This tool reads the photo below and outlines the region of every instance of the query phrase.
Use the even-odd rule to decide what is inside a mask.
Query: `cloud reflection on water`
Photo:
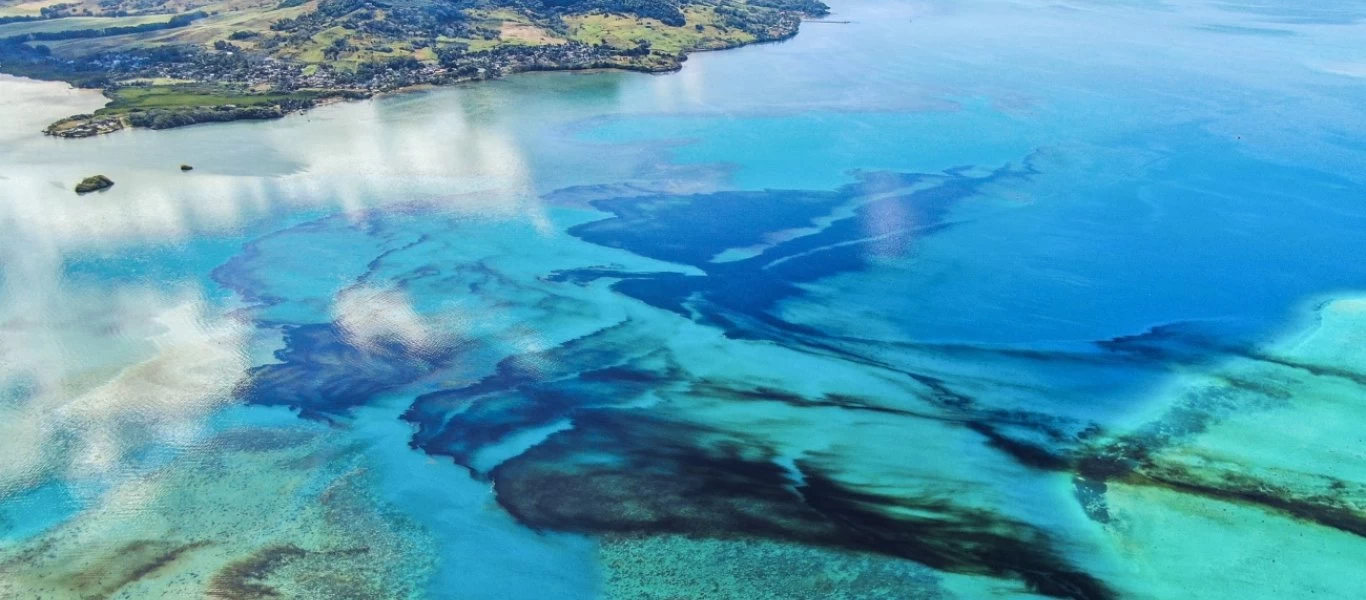
[[[0,410],[0,453],[8,458],[0,466],[0,497],[56,475],[77,479],[119,477],[128,468],[124,461],[129,453],[152,444],[182,445],[194,441],[209,411],[226,402],[249,364],[246,353],[247,324],[220,314],[189,290],[169,294],[147,289],[139,291],[123,289],[111,295],[98,294],[55,302],[40,310],[6,318],[0,338],[0,379],[13,386]]]
[[[41,125],[66,114],[91,110],[105,100],[58,84],[2,77],[0,95],[8,109],[0,113],[0,215],[0,358],[0,380],[5,392],[0,407],[0,452],[10,458],[0,469],[0,496],[59,473],[75,477],[116,473],[129,452],[150,442],[174,445],[193,440],[211,408],[227,401],[249,365],[249,325],[224,313],[192,271],[177,275],[135,267],[116,278],[72,274],[73,263],[97,265],[131,252],[159,248],[171,255],[200,253],[186,244],[216,237],[232,240],[284,213],[355,213],[387,203],[417,203],[449,214],[531,222],[542,232],[549,230],[521,144],[502,123],[476,109],[427,111],[429,118],[393,123],[383,102],[348,103],[277,122],[202,127],[175,132],[128,131],[90,140],[57,140],[40,135]],[[400,291],[360,287],[337,296],[336,319],[360,346],[390,336],[417,347],[435,342]],[[68,187],[88,171],[107,173],[117,184],[106,192],[77,196]],[[193,163],[195,172],[180,173],[180,162]],[[282,165],[295,165],[291,170],[261,177]]]

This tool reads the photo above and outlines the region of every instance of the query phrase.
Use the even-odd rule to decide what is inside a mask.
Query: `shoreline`
[[[251,120],[279,120],[293,114],[302,114],[319,107],[342,102],[365,100],[420,91],[480,83],[528,73],[545,72],[597,72],[620,71],[650,74],[667,74],[681,71],[692,53],[726,51],[756,45],[785,42],[799,34],[802,23],[823,21],[816,18],[797,18],[791,28],[771,37],[713,47],[703,47],[684,50],[661,65],[635,64],[609,64],[604,61],[585,65],[531,65],[489,74],[482,71],[476,76],[403,85],[387,89],[358,88],[302,89],[305,94],[314,94],[300,104],[268,103],[258,106],[239,106],[235,104],[205,105],[145,109],[135,108],[122,112],[101,113],[119,100],[112,95],[121,90],[155,87],[151,84],[115,85],[99,88],[81,88],[73,82],[60,79],[43,79],[31,76],[0,72],[5,75],[38,81],[61,81],[76,89],[96,89],[109,100],[104,106],[92,113],[71,115],[52,122],[42,130],[44,135],[64,139],[80,139],[113,133],[125,129],[175,129],[196,125]],[[205,81],[188,81],[167,86],[195,87],[221,85]],[[242,97],[266,97],[270,95],[251,92]]]

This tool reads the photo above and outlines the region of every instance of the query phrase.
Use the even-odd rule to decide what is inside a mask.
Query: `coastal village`
[[[420,0],[389,3],[381,0],[286,0],[262,4],[212,4],[165,19],[170,4],[104,2],[59,4],[33,16],[0,16],[0,72],[67,81],[78,86],[103,89],[112,102],[100,111],[64,118],[45,129],[49,135],[73,138],[96,136],[129,127],[164,129],[208,122],[279,118],[329,100],[361,98],[417,86],[442,85],[501,77],[515,72],[609,68],[656,72],[679,69],[689,52],[786,39],[796,34],[803,18],[826,15],[828,8],[817,0],[702,0],[674,4],[659,2],[589,2],[538,8],[525,6],[502,8]]]

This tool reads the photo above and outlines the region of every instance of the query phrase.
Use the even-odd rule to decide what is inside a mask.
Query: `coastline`
[[[822,22],[816,15],[805,15],[794,19],[774,34],[744,41],[728,40],[717,46],[687,48],[674,55],[651,54],[643,57],[663,61],[657,64],[646,62],[623,62],[605,59],[583,64],[568,62],[559,64],[535,62],[502,70],[479,69],[473,76],[452,76],[446,71],[437,71],[431,80],[391,87],[355,87],[299,89],[308,98],[256,105],[254,100],[271,96],[249,91],[238,97],[253,101],[248,106],[229,103],[162,108],[115,109],[119,99],[116,94],[121,90],[156,87],[142,81],[130,84],[117,83],[98,88],[108,101],[104,106],[90,113],[75,114],[53,121],[42,130],[45,135],[58,138],[77,139],[103,135],[126,129],[170,129],[202,124],[252,120],[275,120],[337,102],[370,99],[422,90],[477,83],[523,73],[570,71],[574,72],[623,71],[656,74],[672,73],[681,70],[691,54],[735,49],[748,46],[786,41],[796,36],[804,22]],[[58,78],[50,79],[0,72],[6,75],[40,81],[63,81],[77,89],[82,89],[75,82]],[[191,88],[219,85],[211,82],[190,80],[169,86]]]

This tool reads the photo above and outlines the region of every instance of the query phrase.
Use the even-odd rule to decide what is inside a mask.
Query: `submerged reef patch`
[[[1108,523],[1109,515],[1096,491],[1104,491],[1107,481],[1121,481],[1130,486],[1153,486],[1221,501],[1250,505],[1366,538],[1366,471],[1354,465],[1363,455],[1352,444],[1336,445],[1323,443],[1366,420],[1366,371],[1361,370],[1362,352],[1350,342],[1366,327],[1360,313],[1342,308],[1356,305],[1354,300],[1338,300],[1320,309],[1321,322],[1310,335],[1294,346],[1270,347],[1221,342],[1205,353],[1214,359],[1200,362],[1201,370],[1181,378],[1165,409],[1152,420],[1089,443],[1076,461],[1077,485],[1093,518]]]
[[[238,428],[219,445],[211,439],[145,476],[121,483],[87,511],[31,539],[0,545],[0,597],[61,599],[173,597],[228,600],[372,598],[413,598],[431,572],[433,560],[426,535],[403,517],[377,500],[364,471],[364,460],[355,450],[330,443],[324,426],[314,424],[304,428]]]
[[[600,536],[600,553],[607,575],[603,597],[612,600],[636,600],[646,598],[686,598],[701,595],[711,600],[777,600],[814,596],[831,600],[937,600],[954,597],[941,588],[937,572],[914,563],[892,557],[755,538],[707,539],[676,535],[639,535],[607,534]]]

